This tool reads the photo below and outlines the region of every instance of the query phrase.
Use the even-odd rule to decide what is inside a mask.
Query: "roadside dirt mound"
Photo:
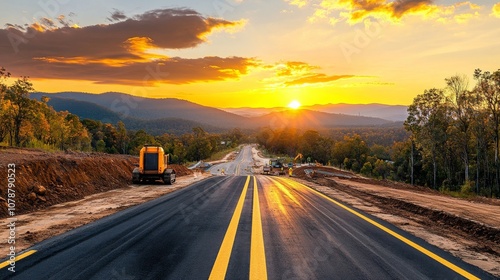
[[[168,166],[173,169],[175,172],[177,177],[185,176],[188,175],[192,175],[193,173],[193,171],[182,165],[174,164],[172,164]]]
[[[310,178],[312,177],[317,178],[341,176],[342,177],[353,177],[351,178],[357,177],[357,175],[351,172],[338,169],[333,167],[319,166],[300,166],[302,167],[295,168],[293,171],[293,176],[300,178]],[[305,171],[307,170],[311,170],[315,171],[314,174],[309,173],[309,174]],[[315,172],[318,171],[320,172]]]
[[[134,167],[138,162],[138,158],[124,155],[111,155],[100,153],[62,152],[50,153],[38,150],[27,149],[0,148],[0,178],[5,181],[0,184],[0,217],[8,216],[7,199],[7,177],[9,164],[15,164],[15,215],[45,208],[59,203],[81,199],[88,195],[125,187],[131,184],[131,173]],[[193,173],[183,166],[172,165],[178,177]]]

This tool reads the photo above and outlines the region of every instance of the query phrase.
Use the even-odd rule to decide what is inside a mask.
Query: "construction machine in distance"
[[[263,172],[264,174],[273,175],[273,174],[284,175],[286,174],[285,167],[284,162],[283,164],[284,159],[280,158],[276,158],[274,159],[270,159],[269,165],[265,165],[263,168]]]
[[[300,160],[302,160],[303,156],[301,153],[296,154],[298,155],[293,159],[293,163],[294,167],[296,165],[296,161],[299,159]]]
[[[160,179],[164,183],[169,185],[175,182],[176,178],[175,170],[168,168],[168,162],[169,156],[165,153],[163,148],[159,146],[155,145],[146,145],[140,150],[139,161],[139,165],[133,170],[132,175],[132,183],[137,184],[144,182],[153,182]]]

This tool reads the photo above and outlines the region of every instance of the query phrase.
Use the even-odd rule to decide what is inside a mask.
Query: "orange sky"
[[[26,0],[10,2],[0,13],[1,23],[0,36],[8,39],[0,41],[0,64],[15,76],[28,75],[33,80],[36,90],[45,92],[78,91],[97,93],[115,91],[154,98],[171,97],[189,100],[204,105],[218,107],[266,107],[285,106],[295,99],[304,105],[335,103],[363,103],[410,104],[416,95],[431,87],[444,87],[444,79],[455,74],[465,74],[471,77],[475,68],[493,71],[499,68],[500,54],[500,3],[484,0],[462,1],[402,0],[398,1],[380,0],[300,0],[276,1],[218,0],[201,4],[196,1],[175,1],[167,8],[159,1],[121,1],[119,5],[90,0],[86,6],[70,1],[55,7],[37,6]]]

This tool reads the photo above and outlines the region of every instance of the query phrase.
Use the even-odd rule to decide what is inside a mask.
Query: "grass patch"
[[[228,154],[232,152],[239,151],[240,149],[239,145],[238,147],[225,149],[213,154],[207,159],[204,161],[216,161],[221,160]]]
[[[459,191],[451,191],[449,188],[445,187],[440,188],[440,192],[447,195],[458,198],[473,198],[477,197],[473,190],[474,186],[474,182],[468,181],[461,186]]]

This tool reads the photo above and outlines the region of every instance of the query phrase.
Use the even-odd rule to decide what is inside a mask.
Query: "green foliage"
[[[409,114],[404,126],[410,134],[410,143],[414,143],[412,155],[409,144],[398,144],[393,155],[395,163],[395,176],[408,182],[408,173],[415,173],[415,182],[436,188],[442,186],[440,190],[454,195],[467,197],[474,193],[495,196],[500,195],[500,162],[499,158],[500,138],[500,69],[492,73],[477,69],[474,73],[476,84],[472,90],[468,90],[468,82],[466,77],[456,75],[445,79],[447,87],[443,89],[431,89],[416,97],[408,110]],[[412,159],[413,164],[408,164],[408,157]]]
[[[371,176],[372,174],[372,164],[369,162],[365,162],[363,166],[360,171],[360,173],[366,176]]]
[[[461,195],[466,196],[473,196],[474,194],[474,187],[473,182],[469,181],[467,181],[461,186],[460,191]]]

